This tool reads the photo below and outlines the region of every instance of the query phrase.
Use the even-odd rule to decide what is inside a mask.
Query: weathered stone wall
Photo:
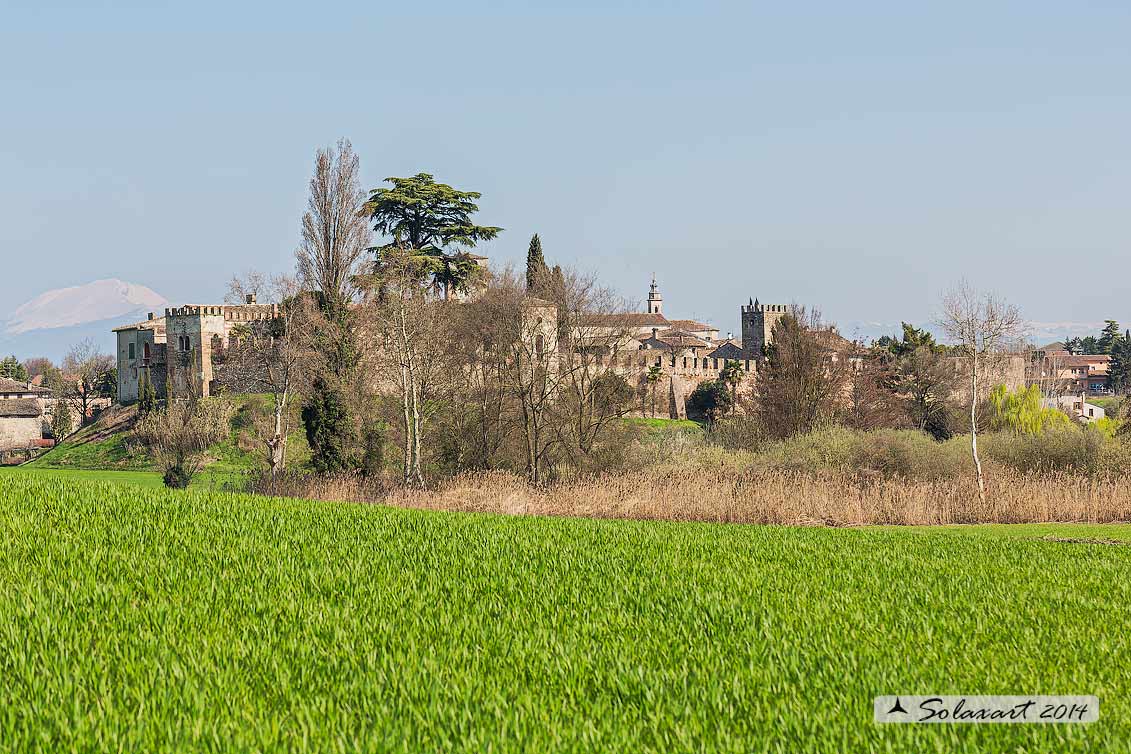
[[[0,451],[21,449],[27,447],[31,442],[41,439],[44,433],[43,417],[0,417]]]

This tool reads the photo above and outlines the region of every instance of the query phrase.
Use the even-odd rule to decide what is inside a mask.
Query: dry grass
[[[810,474],[772,470],[742,471],[721,467],[600,475],[540,488],[532,487],[519,476],[498,472],[461,475],[428,490],[403,489],[354,478],[291,483],[283,494],[327,500],[371,501],[412,508],[525,515],[833,526],[878,525],[926,525],[972,523],[1082,522],[1097,523],[1131,521],[1131,486],[1124,480],[1103,480],[1078,476],[1030,476],[1004,470],[991,479],[988,503],[981,505],[973,482],[967,479],[916,481],[834,473]]]

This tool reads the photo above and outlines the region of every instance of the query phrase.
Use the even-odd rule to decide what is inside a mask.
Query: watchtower
[[[761,355],[765,346],[773,342],[773,329],[777,322],[789,312],[789,306],[780,304],[762,304],[756,299],[741,307],[741,333],[743,350],[754,354]]]

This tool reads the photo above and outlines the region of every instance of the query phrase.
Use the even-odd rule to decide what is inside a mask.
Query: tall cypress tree
[[[534,233],[530,241],[526,264],[526,285],[529,293],[542,293],[548,281],[549,270],[545,260],[539,235]]]

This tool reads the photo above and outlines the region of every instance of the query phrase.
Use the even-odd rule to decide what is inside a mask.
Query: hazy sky
[[[0,314],[45,289],[113,276],[149,286],[177,302],[218,300],[231,274],[244,268],[289,269],[315,148],[344,136],[353,140],[369,188],[387,176],[431,172],[441,181],[483,192],[480,221],[506,227],[502,237],[480,249],[498,264],[523,260],[530,234],[539,232],[550,260],[597,271],[626,295],[642,300],[654,270],[671,314],[711,319],[724,330],[738,330],[737,306],[747,299],[815,304],[835,321],[929,319],[940,291],[962,275],[999,290],[1035,321],[1131,319],[1131,2],[766,3],[476,2],[396,3],[72,2],[0,2]]]

